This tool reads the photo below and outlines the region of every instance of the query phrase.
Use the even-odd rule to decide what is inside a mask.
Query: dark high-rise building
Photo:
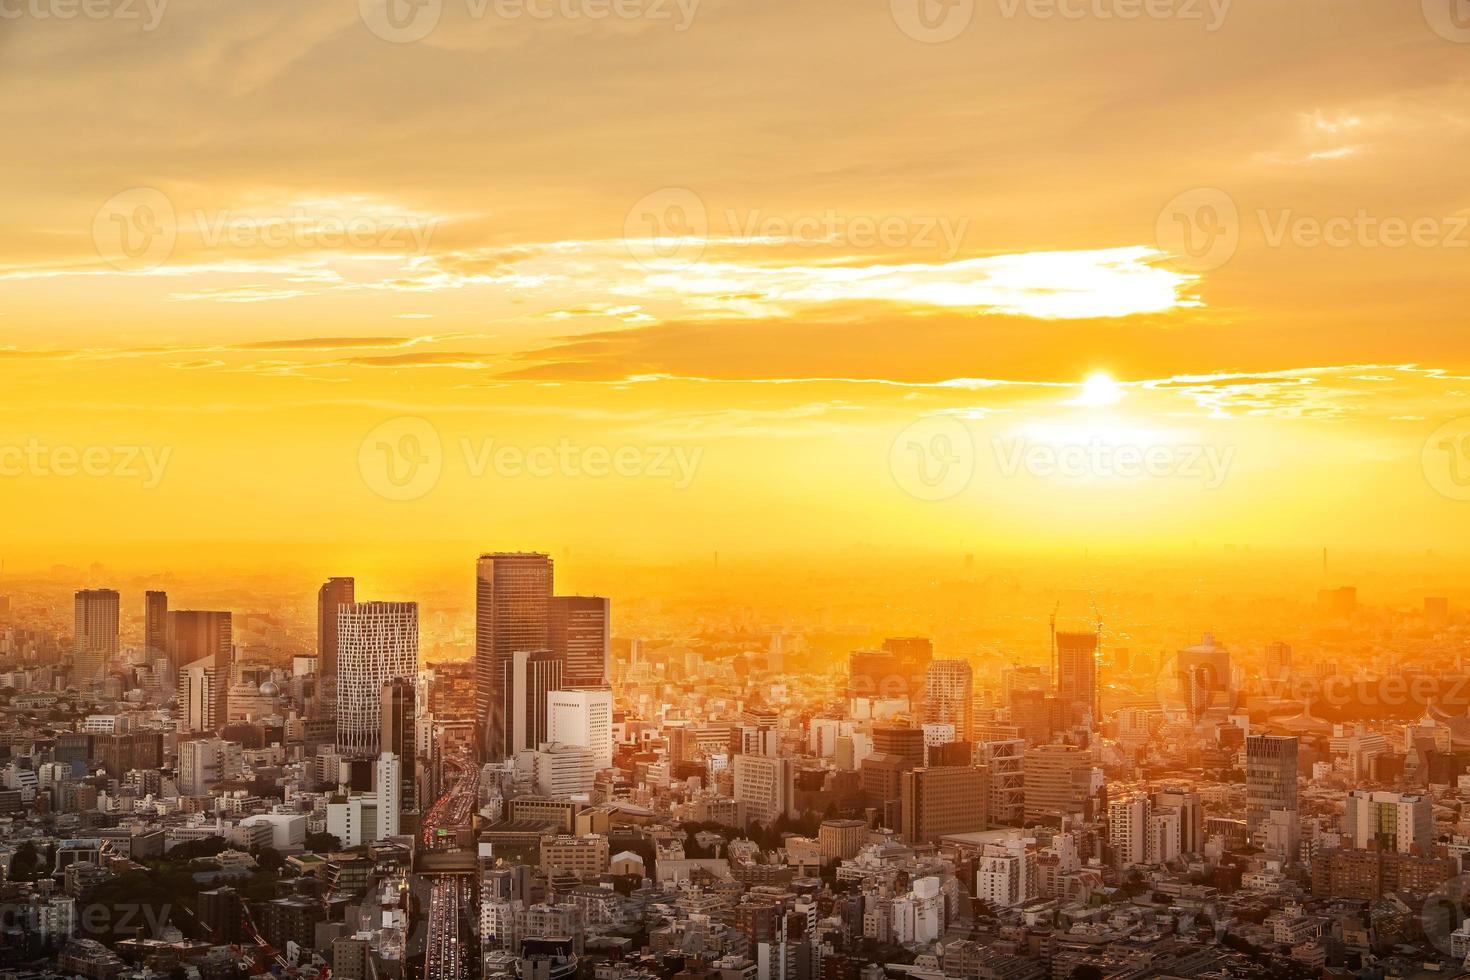
[[[475,676],[476,686],[476,722],[480,731],[480,742],[487,761],[501,761],[512,752],[509,730],[511,692],[505,684],[513,653],[543,651],[549,648],[548,616],[553,584],[553,564],[549,555],[537,553],[497,553],[481,555],[477,563]]]
[[[416,785],[417,761],[415,730],[415,684],[411,678],[398,677],[388,680],[381,688],[381,730],[379,752],[395,754],[401,762],[400,798],[404,811],[414,811],[417,805],[415,790]]]
[[[1086,720],[1090,728],[1095,728],[1098,721],[1097,657],[1099,636],[1096,632],[1055,632],[1054,637],[1054,652],[1056,660],[1057,696],[1068,713],[1066,724],[1079,724]]]
[[[980,832],[987,828],[989,795],[988,772],[984,767],[954,766],[915,769],[902,774],[900,793],[900,831],[909,844],[935,843],[939,837],[951,834]]]
[[[227,688],[229,666],[232,662],[232,617],[229,611],[180,610],[167,612],[167,645],[171,664],[176,670],[207,657],[214,657],[223,682]]]
[[[548,649],[533,651],[515,651],[506,664],[504,683],[509,696],[507,723],[507,755],[525,749],[536,749],[547,740],[549,711],[548,694],[563,688],[565,660],[561,654]]]
[[[166,591],[149,591],[145,592],[145,625],[144,644],[149,664],[156,659],[167,656],[168,642],[168,599]]]
[[[1295,814],[1298,810],[1298,739],[1292,736],[1253,735],[1246,738],[1247,831],[1254,834],[1274,810],[1284,810]]]
[[[610,603],[607,598],[594,596],[556,596],[551,598],[548,609],[549,648],[565,657],[566,669],[564,684],[570,688],[595,687],[607,684],[610,641]]]
[[[924,765],[925,757],[924,732],[920,729],[896,726],[878,726],[873,729],[873,753],[894,755],[904,760],[909,767],[916,767]]]
[[[333,577],[321,586],[318,593],[317,693],[313,713],[318,716],[333,716],[335,712],[336,686],[338,657],[338,614],[340,606],[355,603],[355,579],[351,577]]]
[[[196,903],[198,923],[205,929],[209,942],[222,945],[240,942],[243,937],[243,907],[238,893],[228,886],[199,892]]]
[[[76,591],[74,599],[74,666],[73,683],[79,689],[84,689],[100,677],[109,660],[118,652],[119,644],[118,638],[120,597],[117,591],[108,588]]]

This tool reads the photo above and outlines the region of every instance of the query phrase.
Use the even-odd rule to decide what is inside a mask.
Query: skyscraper
[[[384,683],[381,692],[379,749],[381,753],[390,753],[398,759],[400,780],[399,802],[404,810],[414,810],[417,804],[415,788],[417,769],[416,736],[416,686],[413,678],[395,677]]]
[[[336,693],[336,724],[338,753],[355,758],[376,758],[380,753],[383,693],[383,685],[396,678],[413,679],[417,673],[419,640],[417,604],[412,602],[363,602],[339,606],[337,620],[337,649],[340,681]]]
[[[168,600],[167,593],[163,591],[146,591],[145,596],[145,650],[150,664],[156,659],[167,656],[168,642]]]
[[[508,696],[507,733],[507,755],[526,749],[535,749],[547,741],[550,694],[563,687],[565,661],[563,656],[549,649],[530,651],[515,651],[505,665],[504,685]]]
[[[221,673],[222,683],[228,684],[228,672],[232,659],[232,614],[227,611],[178,610],[166,613],[167,641],[170,662],[179,669],[205,657],[215,657]]]
[[[496,553],[481,555],[477,563],[475,676],[476,688],[476,718],[486,761],[501,761],[512,751],[508,730],[510,713],[510,693],[506,687],[507,667],[514,653],[548,650],[549,630],[548,615],[553,583],[553,562],[548,555],[537,553]]]
[[[950,724],[955,726],[956,740],[967,741],[972,737],[974,708],[973,675],[971,664],[962,660],[935,660],[929,664],[926,674],[923,717],[926,724]]]
[[[317,692],[314,712],[319,716],[328,716],[335,710],[338,655],[338,613],[340,606],[355,603],[355,579],[351,577],[333,577],[321,586],[318,593]]]
[[[78,689],[84,689],[101,675],[107,663],[118,651],[118,638],[120,597],[117,591],[108,589],[77,590],[74,599],[74,667],[73,682]]]
[[[1054,648],[1056,660],[1057,696],[1067,714],[1067,724],[1082,724],[1085,718],[1089,728],[1095,728],[1098,721],[1097,657],[1099,636],[1096,632],[1056,632],[1054,636]]]
[[[1267,819],[1272,811],[1283,810],[1295,814],[1298,810],[1298,738],[1291,736],[1252,735],[1246,738],[1247,831],[1253,835]]]
[[[597,687],[607,683],[610,642],[610,603],[607,598],[595,596],[555,596],[550,599],[548,610],[549,648],[565,656],[566,666],[565,685],[569,688]]]

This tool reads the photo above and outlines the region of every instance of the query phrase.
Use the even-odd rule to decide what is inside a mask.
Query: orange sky
[[[909,9],[921,0],[627,0],[628,17],[593,18],[600,0],[431,0],[388,21],[382,0],[152,0],[62,20],[60,0],[35,0],[0,32],[6,231],[0,250],[0,486],[11,561],[145,563],[142,544],[246,541],[273,553],[370,540],[411,560],[418,542],[465,539],[467,548],[581,545],[677,556],[722,548],[818,551],[862,542],[921,549],[1040,548],[1081,541],[1163,550],[1193,542],[1454,550],[1470,525],[1470,377],[1466,86],[1470,46],[1436,1],[1382,5],[1158,2],[1136,17],[1129,0],[999,0]]]

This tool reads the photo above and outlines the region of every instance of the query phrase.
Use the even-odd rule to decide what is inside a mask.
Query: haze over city
[[[0,980],[1175,980],[1457,980],[1470,977],[1470,247],[1470,0],[1196,0],[0,0],[0,187]]]

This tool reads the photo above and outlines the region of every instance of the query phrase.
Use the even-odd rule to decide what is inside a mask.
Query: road
[[[462,875],[442,875],[432,878],[428,914],[428,937],[425,958],[425,976],[431,980],[468,980],[474,973],[473,939],[465,926],[474,913],[475,881]],[[450,788],[434,802],[422,820],[420,847],[429,850],[448,850],[458,846],[459,831],[470,826],[477,800],[479,771],[467,751],[459,750],[445,762],[452,774]]]

